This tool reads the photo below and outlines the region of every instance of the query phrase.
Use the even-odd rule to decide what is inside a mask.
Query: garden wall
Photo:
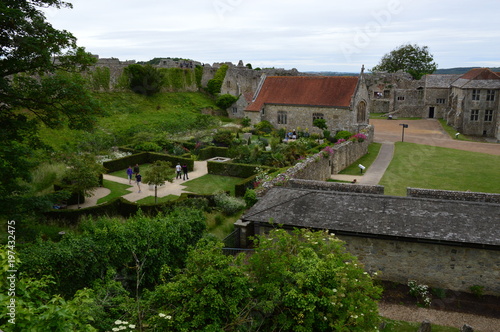
[[[384,186],[374,185],[376,186],[371,186],[358,184],[354,185],[347,183],[317,181],[298,179],[292,179],[288,182],[288,186],[292,188],[296,188],[327,191],[349,192],[356,193],[375,194],[384,195]]]
[[[500,204],[500,194],[485,193],[477,192],[450,191],[442,190],[423,189],[417,188],[407,188],[407,197],[415,197],[424,198],[439,199],[480,202]]]
[[[362,142],[347,141],[343,143],[334,145],[333,148],[335,152],[333,156],[331,171],[331,174],[337,174],[363,156],[368,152],[368,146],[373,142],[374,132],[374,126],[368,126],[362,131],[368,138]]]
[[[486,249],[413,242],[408,242],[352,236],[336,235],[345,242],[348,251],[359,258],[365,266],[365,270],[373,272],[380,271],[379,278],[405,284],[412,279],[418,282],[427,284],[434,288],[439,288],[470,292],[470,287],[475,285],[484,286],[485,294],[500,295],[500,251]]]

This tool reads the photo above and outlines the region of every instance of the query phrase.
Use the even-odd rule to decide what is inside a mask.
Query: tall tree
[[[0,171],[3,175],[0,180],[0,207],[4,211],[12,210],[13,203],[22,204],[24,190],[21,180],[29,181],[32,162],[29,158],[33,150],[41,145],[38,139],[37,130],[41,122],[50,127],[65,125],[75,128],[88,130],[92,128],[95,116],[101,112],[98,104],[85,89],[82,77],[76,74],[95,62],[95,58],[76,45],[76,39],[69,31],[55,29],[46,19],[41,9],[49,7],[62,8],[71,8],[71,4],[58,0],[5,0],[0,2],[0,126],[0,139],[3,143],[0,147]]]
[[[410,74],[414,79],[418,79],[427,74],[431,74],[438,68],[434,61],[433,56],[429,51],[428,47],[426,46],[421,47],[417,45],[406,44],[401,46],[398,48],[383,56],[378,65],[372,68],[372,72],[379,72],[384,71],[393,73],[401,70]]]

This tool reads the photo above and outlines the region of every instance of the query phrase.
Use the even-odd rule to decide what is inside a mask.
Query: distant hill
[[[433,73],[436,74],[464,74],[470,70],[476,68],[481,68],[479,67],[455,67],[457,68],[442,69],[438,69]],[[500,67],[491,67],[489,69],[495,72],[500,72]]]

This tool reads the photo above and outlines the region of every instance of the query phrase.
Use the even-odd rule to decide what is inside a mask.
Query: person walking
[[[182,166],[183,176],[183,180],[189,179],[188,174],[188,169],[187,164],[183,164]]]
[[[176,179],[181,179],[182,175],[182,168],[179,162],[176,166]]]
[[[140,168],[139,170],[139,166],[140,165],[136,164],[133,169],[133,171],[135,175],[139,174]]]
[[[142,177],[138,171],[137,174],[135,176],[137,185],[139,190],[138,193],[141,193],[141,188],[140,184],[142,181]]]
[[[129,182],[129,184],[131,184],[133,172],[133,170],[131,166],[129,166],[126,172]]]

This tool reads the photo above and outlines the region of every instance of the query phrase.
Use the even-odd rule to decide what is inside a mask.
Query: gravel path
[[[379,311],[381,316],[395,320],[420,323],[426,320],[434,324],[459,328],[466,324],[472,327],[474,331],[487,332],[500,332],[500,319],[491,318],[487,317],[469,314],[429,309],[417,307],[411,307],[400,305],[381,303],[379,303]]]

